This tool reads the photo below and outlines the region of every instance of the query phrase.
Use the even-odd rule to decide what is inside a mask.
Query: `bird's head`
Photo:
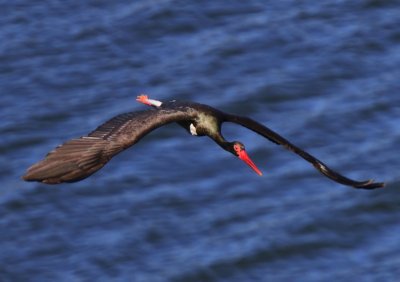
[[[236,141],[232,142],[229,142],[227,148],[226,146],[226,150],[230,152],[246,163],[248,165],[259,175],[260,175],[261,177],[262,173],[250,158],[246,152],[245,149],[245,147],[242,142]]]

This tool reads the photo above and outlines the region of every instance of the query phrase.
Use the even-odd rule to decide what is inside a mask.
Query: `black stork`
[[[247,154],[244,145],[238,141],[229,142],[221,135],[221,125],[225,122],[232,122],[245,127],[297,154],[310,163],[325,176],[341,184],[364,189],[373,189],[383,187],[385,183],[379,183],[372,180],[356,181],[348,178],[336,172],[319,160],[290,142],[275,132],[263,125],[249,118],[225,113],[207,105],[190,102],[180,102],[176,101],[164,102],[150,99],[145,95],[139,95],[137,101],[153,107],[153,109],[122,114],[115,117],[103,124],[87,135],[66,142],[47,154],[43,160],[31,166],[22,178],[27,181],[37,181],[50,184],[56,184],[64,182],[75,182],[88,177],[100,169],[115,155],[138,142],[144,136],[153,130],[164,125],[175,122],[185,128],[193,136],[208,136],[224,149],[242,160],[252,168],[257,174],[263,175]]]

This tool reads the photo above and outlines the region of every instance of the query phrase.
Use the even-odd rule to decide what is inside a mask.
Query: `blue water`
[[[400,180],[399,176],[400,108],[400,17],[398,1],[191,1],[19,1],[2,2],[0,14],[0,178],[0,281],[396,281],[400,275]],[[245,129],[232,125],[224,126],[224,133],[228,140],[241,140],[264,174],[260,178],[246,166],[206,138],[193,138],[175,124],[159,129],[114,159],[98,173],[79,183],[53,186],[23,182],[20,178],[27,168],[60,143],[85,134],[118,113],[145,109],[134,100],[142,91],[159,100],[181,99],[205,103],[229,112],[250,116],[268,126],[347,176],[361,180],[371,178],[387,182],[387,188],[372,191],[356,190],[330,181],[297,156]]]

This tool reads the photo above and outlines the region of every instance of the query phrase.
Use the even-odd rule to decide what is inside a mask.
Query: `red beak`
[[[262,172],[261,172],[250,158],[246,152],[245,150],[241,150],[238,154],[239,154],[238,157],[242,160],[254,170],[258,175],[262,176]]]

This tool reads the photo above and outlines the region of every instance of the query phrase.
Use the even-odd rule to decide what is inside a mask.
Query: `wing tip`
[[[368,189],[370,190],[379,188],[383,188],[387,185],[386,184],[385,182],[374,182],[374,179],[369,179],[369,180],[361,182],[359,184],[352,186],[359,189]]]
[[[28,182],[39,182],[47,184],[58,184],[62,182],[61,179],[57,178],[44,178],[39,176],[32,172],[31,172],[28,170],[25,174],[21,176],[21,179]]]

